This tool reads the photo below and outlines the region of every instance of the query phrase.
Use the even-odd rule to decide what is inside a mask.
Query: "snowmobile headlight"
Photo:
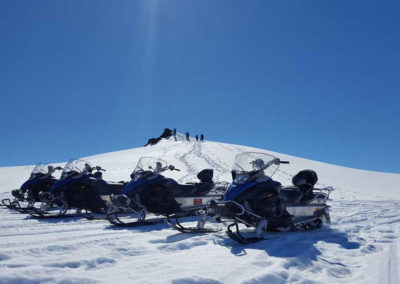
[[[234,181],[237,184],[241,184],[245,182],[249,177],[249,175],[247,174],[237,174]]]
[[[135,172],[131,174],[131,177],[132,181],[136,182],[141,176],[141,174],[139,173],[135,173]]]

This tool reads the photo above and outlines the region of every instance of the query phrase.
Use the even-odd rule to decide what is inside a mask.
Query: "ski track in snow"
[[[355,188],[353,192],[332,184],[336,190],[332,193],[331,210],[332,224],[315,231],[266,234],[267,240],[252,245],[240,245],[228,238],[223,231],[211,234],[182,234],[169,228],[165,223],[136,228],[117,228],[102,220],[89,221],[83,218],[37,220],[4,208],[0,208],[0,283],[222,283],[397,283],[400,279],[399,273],[400,243],[400,198],[391,200],[363,198],[358,192],[362,191],[355,182],[348,188]],[[220,143],[204,142],[183,142],[180,136],[178,142],[168,141],[155,146],[100,155],[87,158],[106,165],[107,173],[116,180],[126,179],[140,156],[158,156],[173,164],[180,165],[181,173],[171,172],[179,182],[194,180],[198,172],[204,168],[214,168],[215,179],[229,180],[234,154],[256,149]],[[9,172],[29,175],[30,167],[0,169],[0,199],[10,197],[11,182],[7,179]],[[291,167],[279,168],[274,177],[285,185],[289,185],[293,176],[297,172],[296,164],[305,161],[291,157]],[[197,217],[190,217],[185,220],[186,225],[195,226]],[[363,188],[365,198],[377,194],[371,189]],[[306,166],[318,170],[318,165],[311,161]],[[329,186],[325,180],[320,180],[319,186]],[[209,224],[214,227],[224,229],[223,224]],[[24,176],[18,181],[22,183]]]

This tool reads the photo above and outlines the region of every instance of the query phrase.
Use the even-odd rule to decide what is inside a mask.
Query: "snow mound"
[[[94,165],[100,165],[107,170],[104,174],[105,179],[114,181],[127,180],[140,157],[144,156],[159,157],[179,168],[182,172],[168,172],[167,175],[181,182],[194,181],[199,171],[205,168],[214,168],[214,179],[221,181],[231,181],[230,173],[235,155],[247,151],[264,152],[289,161],[290,165],[282,165],[274,177],[284,185],[289,185],[293,176],[302,169],[314,169],[320,178],[317,186],[333,186],[336,190],[332,193],[331,210],[332,225],[311,232],[277,233],[267,234],[268,240],[255,244],[243,246],[232,241],[223,232],[205,235],[197,234],[185,235],[172,230],[165,223],[143,228],[115,228],[105,221],[90,221],[77,218],[65,220],[35,220],[5,209],[0,210],[0,283],[107,283],[111,282],[158,283],[377,283],[398,283],[400,279],[398,264],[400,253],[400,175],[367,171],[342,167],[250,147],[214,142],[186,142],[183,135],[177,134],[178,142],[172,137],[162,140],[156,145],[97,155],[84,158]],[[18,188],[29,175],[33,166],[0,168],[0,199],[9,197],[11,189]],[[195,225],[196,217],[186,219],[188,225]]]

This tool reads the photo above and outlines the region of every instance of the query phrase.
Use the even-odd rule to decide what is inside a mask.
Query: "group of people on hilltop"
[[[196,141],[204,142],[204,135],[202,134],[201,133],[199,138],[198,134],[196,134],[195,137]],[[188,130],[185,134],[186,138],[187,141],[190,142],[190,138]],[[177,141],[176,134],[176,130],[174,127],[173,134],[173,135],[175,139],[175,141]]]
[[[148,142],[143,146],[154,145],[155,145],[164,138],[168,138],[172,136],[174,137],[175,141],[177,141],[176,133],[177,135],[176,129],[170,130],[172,129],[166,128],[165,128],[163,132],[159,137],[153,138],[148,139]],[[195,137],[196,141],[204,142],[204,135],[202,134],[200,134],[200,138],[196,133]],[[190,139],[189,132],[186,132],[186,139],[189,143],[190,141]]]

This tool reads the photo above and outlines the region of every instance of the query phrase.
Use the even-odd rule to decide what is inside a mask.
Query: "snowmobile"
[[[233,180],[226,192],[223,201],[211,200],[207,205],[207,212],[198,223],[196,228],[186,228],[181,232],[202,232],[207,231],[204,227],[208,220],[215,219],[218,223],[222,220],[232,222],[227,228],[227,235],[234,240],[241,243],[251,243],[263,240],[265,231],[284,231],[309,230],[320,227],[324,223],[330,223],[329,207],[326,203],[333,188],[329,187],[318,189],[314,187],[318,180],[317,174],[311,170],[304,170],[295,175],[292,180],[293,186],[284,187],[278,182],[271,178],[281,164],[288,164],[288,161],[283,161],[273,156],[262,153],[247,152],[236,155],[232,173]],[[240,233],[239,224],[254,228],[256,233],[255,237],[245,237]],[[233,226],[237,232],[232,231]]]
[[[217,183],[213,182],[213,169],[203,169],[197,176],[201,183],[195,183],[179,184],[173,179],[164,177],[161,173],[168,170],[173,171],[180,171],[162,159],[147,157],[142,157],[138,162],[131,176],[131,181],[125,185],[121,195],[111,195],[111,205],[108,210],[107,218],[111,224],[119,226],[134,226],[149,225],[161,222],[166,218],[168,222],[178,227],[182,227],[178,219],[181,217],[195,215],[201,210],[205,210],[207,202],[214,199],[221,200],[228,184],[223,182]],[[146,219],[147,212],[164,217]],[[175,225],[171,219],[176,219]]]
[[[105,170],[98,166],[92,167],[89,162],[79,159],[71,159],[65,166],[62,172],[61,177],[58,181],[54,183],[48,192],[43,191],[39,193],[39,198],[42,202],[41,209],[30,213],[33,217],[40,218],[53,218],[76,217],[82,216],[88,219],[95,219],[92,213],[101,214],[105,217],[107,205],[101,196],[106,195],[117,194],[121,192],[124,182],[107,182],[102,178],[102,174]]]
[[[35,203],[40,202],[39,197],[39,191],[47,192],[51,187],[57,180],[52,174],[56,171],[63,169],[60,167],[56,167],[49,165],[38,163],[33,169],[28,180],[23,183],[19,189],[14,189],[11,193],[14,198],[12,201],[8,198],[2,200],[2,205],[10,209],[14,209],[22,213],[27,213],[30,211],[35,211],[38,207],[34,207]],[[24,203],[22,206],[22,202]]]

